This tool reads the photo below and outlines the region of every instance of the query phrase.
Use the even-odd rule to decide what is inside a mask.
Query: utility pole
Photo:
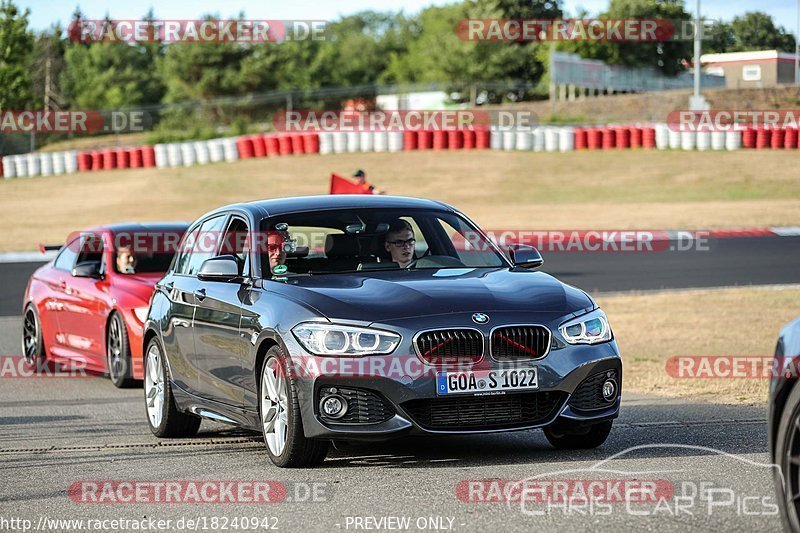
[[[800,0],[798,0],[797,5],[797,24],[795,38],[796,43],[795,48],[795,82],[800,84]]]
[[[49,55],[46,59],[45,68],[45,75],[44,98],[44,110],[47,111],[50,109],[50,86],[51,64],[51,59]]]
[[[705,110],[709,109],[709,105],[701,94],[701,53],[702,51],[701,42],[703,31],[702,23],[700,13],[700,0],[697,0],[694,27],[694,90],[693,95],[690,99],[689,106],[689,110]]]

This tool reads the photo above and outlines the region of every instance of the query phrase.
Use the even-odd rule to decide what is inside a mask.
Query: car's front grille
[[[543,326],[527,325],[525,326],[509,326],[496,328],[492,333],[491,344],[491,356],[497,361],[512,361],[530,359],[536,359],[544,356],[548,351],[551,339],[549,330]]]
[[[615,370],[608,370],[591,376],[584,380],[575,391],[569,401],[569,405],[574,409],[580,411],[592,411],[607,408],[612,405],[616,397],[610,401],[605,400],[602,393],[603,383],[610,378],[614,380],[617,384],[617,396],[619,393],[619,384],[618,375]]]
[[[565,394],[557,391],[540,392],[486,396],[424,399],[408,401],[402,405],[416,423],[426,429],[441,430],[465,430],[498,429],[530,426],[547,420],[554,416],[556,411],[564,402]]]
[[[337,387],[325,386],[320,389],[318,400],[331,393],[333,389],[346,400],[348,405],[346,413],[343,417],[335,419],[322,416],[323,420],[330,423],[365,424],[379,423],[388,420],[395,414],[393,408],[389,405],[378,395],[368,390]]]
[[[437,330],[424,332],[418,335],[416,341],[416,347],[420,356],[425,362],[435,365],[450,365],[474,363],[482,359],[484,348],[484,336],[480,331],[472,329],[457,329]]]

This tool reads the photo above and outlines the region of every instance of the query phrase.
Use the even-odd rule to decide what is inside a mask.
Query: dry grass
[[[437,198],[459,207],[487,229],[692,228],[799,224],[800,186],[796,169],[797,152],[789,151],[685,152],[629,151],[548,153],[481,151],[341,154],[252,160],[176,169],[145,169],[105,171],[55,177],[7,180],[0,183],[0,207],[5,231],[0,236],[0,251],[34,249],[39,242],[61,242],[69,231],[93,225],[123,221],[192,220],[207,210],[227,203],[270,197],[327,193],[330,172],[352,173],[355,168],[365,168],[373,182],[393,194]]]
[[[693,290],[633,295],[599,296],[598,303],[608,315],[623,357],[624,390],[669,396],[691,397],[722,403],[764,403],[767,397],[768,379],[677,379],[669,376],[665,369],[666,361],[672,356],[772,356],[780,328],[798,315],[797,303],[800,298],[800,288],[763,288],[734,288],[710,290]]]
[[[51,143],[41,148],[40,151],[45,152],[50,152],[70,150],[80,150],[137,146],[145,144],[149,133],[129,133],[125,134],[115,135],[78,136],[74,138]]]

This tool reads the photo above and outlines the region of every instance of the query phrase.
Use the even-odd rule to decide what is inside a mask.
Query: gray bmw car
[[[542,428],[549,442],[557,448],[591,448],[603,444],[620,409],[621,359],[607,318],[587,293],[536,270],[543,262],[537,249],[519,244],[502,251],[475,224],[453,207],[432,200],[368,195],[337,195],[275,199],[227,206],[200,217],[187,232],[167,274],[156,286],[144,332],[146,419],[157,437],[185,437],[197,433],[202,417],[262,432],[272,462],[281,467],[307,466],[323,461],[331,441],[381,440],[406,435],[485,433]]]

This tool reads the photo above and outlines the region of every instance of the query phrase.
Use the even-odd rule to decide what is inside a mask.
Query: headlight
[[[567,322],[560,326],[559,330],[564,339],[571,344],[595,344],[610,341],[613,335],[605,314],[598,309],[576,319]]]
[[[133,309],[133,312],[136,317],[143,325],[146,320],[148,313],[149,307],[145,306],[146,307],[138,307]]]
[[[340,325],[319,323],[305,323],[295,326],[292,330],[293,334],[306,350],[316,355],[329,356],[344,356],[385,355],[391,353],[397,346],[402,338],[398,334],[366,328],[353,327]]]

